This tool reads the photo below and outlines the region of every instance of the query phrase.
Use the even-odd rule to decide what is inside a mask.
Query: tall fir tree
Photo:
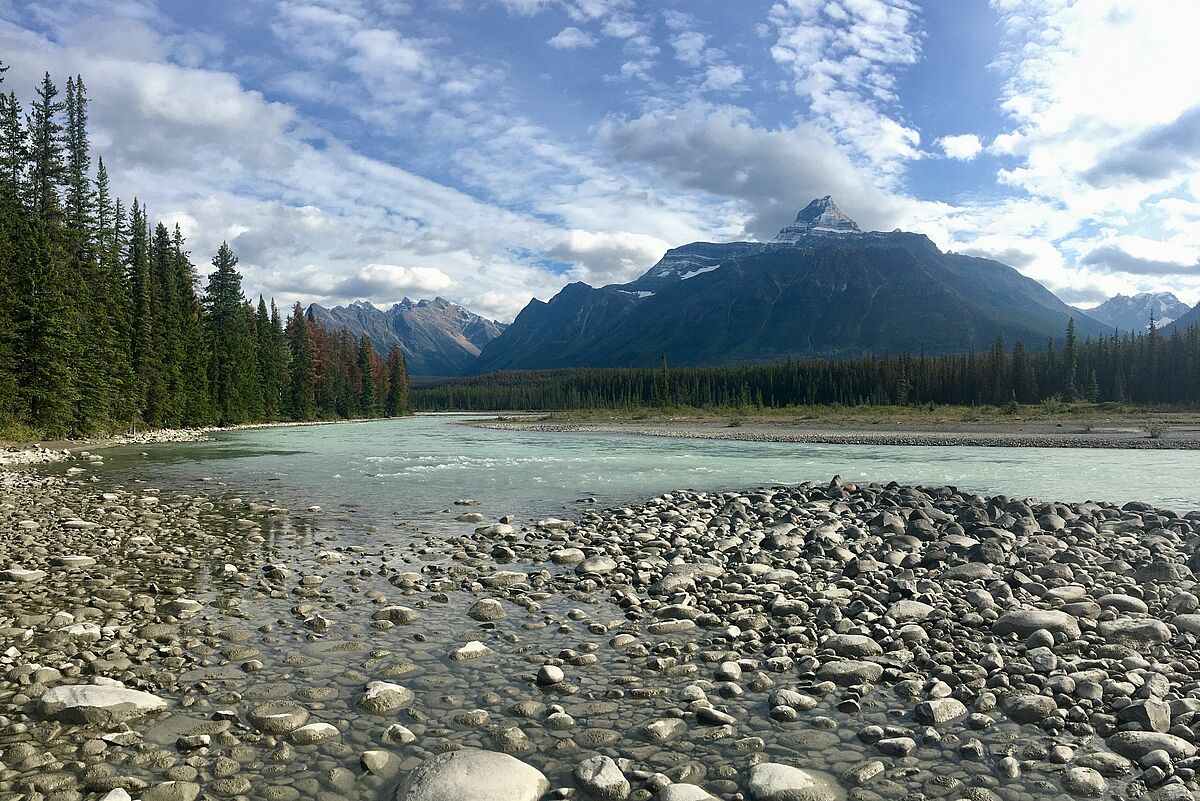
[[[227,242],[223,242],[212,260],[214,271],[210,274],[205,301],[211,356],[209,374],[217,420],[224,424],[237,424],[257,419],[262,407],[261,393],[257,386],[257,367],[252,311],[248,310],[241,286],[241,275],[236,271],[237,259]]]
[[[356,362],[359,376],[358,397],[358,414],[363,417],[372,417],[378,415],[375,374],[375,352],[369,335],[365,333],[359,341]]]
[[[396,417],[408,414],[410,402],[410,387],[405,358],[402,352],[398,346],[393,345],[386,360],[387,390],[384,413],[389,417]]]
[[[317,384],[313,343],[308,331],[308,321],[300,303],[297,302],[287,323],[287,335],[290,351],[290,375],[288,397],[288,414],[293,420],[308,421],[315,419],[317,414]]]

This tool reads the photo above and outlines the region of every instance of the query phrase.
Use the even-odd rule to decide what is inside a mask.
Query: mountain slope
[[[1040,349],[1049,338],[1062,339],[1069,318],[1077,314],[1037,282],[998,262],[941,252],[924,235],[906,233],[863,233],[826,197],[809,204],[773,243],[694,244],[673,250],[644,276],[629,284],[595,288],[575,283],[546,303],[531,302],[505,333],[485,346],[475,371],[582,366],[653,366],[664,351],[672,365],[702,365],[773,360],[794,356],[840,356],[901,351],[937,353],[987,349],[998,335]],[[1076,323],[1080,336],[1102,334],[1108,328],[1081,316]]]
[[[438,296],[432,300],[413,301],[407,298],[384,311],[364,301],[330,309],[314,304],[309,309],[309,313],[325,326],[335,330],[345,327],[357,336],[369,334],[378,353],[384,355],[395,345],[401,346],[411,374],[440,376],[463,375],[470,371],[482,348],[504,330],[503,325],[479,316],[462,307]]]
[[[1179,300],[1172,292],[1163,293],[1141,293],[1131,296],[1117,295],[1096,307],[1082,311],[1089,317],[1120,331],[1146,331],[1152,316],[1158,328],[1163,328],[1191,311],[1191,307]]]
[[[1189,328],[1196,327],[1200,327],[1200,303],[1197,306],[1192,308],[1175,320],[1169,325],[1164,327],[1162,330],[1164,334],[1168,335],[1177,330],[1181,332],[1186,332]]]

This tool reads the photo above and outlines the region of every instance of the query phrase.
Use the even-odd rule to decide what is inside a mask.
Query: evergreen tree
[[[386,363],[387,381],[387,392],[385,404],[385,414],[389,417],[395,417],[409,414],[409,381],[406,366],[406,362],[402,352],[398,346],[393,345],[388,355]]]
[[[253,324],[253,310],[249,309],[241,289],[241,275],[236,271],[237,258],[227,243],[223,242],[212,260],[214,270],[210,275],[205,299],[211,356],[209,375],[217,420],[224,424],[242,423],[257,419],[262,410],[261,393],[257,386],[257,364]]]
[[[374,368],[374,350],[369,335],[365,334],[359,341],[356,363],[359,373],[358,404],[358,413],[364,417],[372,417],[377,415]]]
[[[288,414],[293,420],[306,421],[315,419],[317,413],[316,376],[314,360],[313,344],[309,335],[308,322],[300,305],[297,301],[287,324],[287,335],[290,353],[290,376],[288,398]]]
[[[1068,321],[1062,361],[1064,371],[1063,388],[1065,400],[1072,401],[1079,399],[1079,384],[1077,380],[1078,364],[1077,344],[1074,318],[1072,316]]]

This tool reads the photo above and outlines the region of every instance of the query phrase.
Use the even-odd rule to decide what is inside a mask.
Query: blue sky
[[[138,195],[156,217],[181,223],[202,265],[223,238],[239,253],[248,292],[331,303],[441,294],[489,316],[509,320],[533,296],[546,299],[570,280],[599,284],[631,280],[672,246],[698,240],[767,239],[813,197],[830,193],[864,228],[921,230],[945,249],[998,258],[1041,281],[1069,302],[1090,305],[1118,292],[1171,289],[1191,303],[1200,300],[1200,82],[1200,56],[1190,39],[1200,24],[1200,7],[1166,0],[757,0],[312,0],[240,1],[64,0],[55,4],[0,0],[0,58],[11,65],[7,85],[25,99],[44,69],[59,79],[82,72],[92,99],[93,142],[126,199]]]

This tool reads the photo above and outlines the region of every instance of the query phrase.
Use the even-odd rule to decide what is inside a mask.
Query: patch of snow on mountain
[[[687,280],[699,275],[717,270],[720,266],[720,264],[716,264],[711,266],[701,268],[689,271],[679,276],[681,280]]]

